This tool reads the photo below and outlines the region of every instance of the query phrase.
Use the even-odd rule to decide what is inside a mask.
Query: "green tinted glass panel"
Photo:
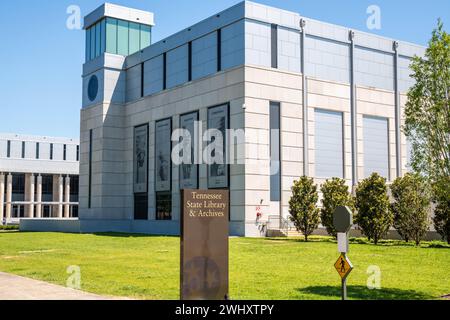
[[[143,49],[151,45],[151,27],[146,25],[141,25],[141,29],[140,44],[140,49]]]
[[[139,24],[130,22],[129,29],[129,54],[132,54],[140,50],[140,28]]]
[[[129,23],[126,21],[119,20],[118,23],[118,40],[117,53],[120,55],[127,56],[129,53]]]
[[[104,19],[100,22],[101,32],[100,30],[101,35],[100,52],[101,54],[105,52],[106,44],[106,39],[105,34],[106,36],[106,29],[105,31],[106,25],[106,20]]]
[[[114,54],[117,54],[117,19],[107,18],[106,21],[106,52]]]
[[[95,47],[95,57],[97,57],[99,56],[101,52],[100,53],[101,45],[101,27],[100,23],[97,23],[95,26],[96,31],[95,32],[96,36]]]
[[[95,58],[95,26],[92,26],[90,29],[90,37],[91,43],[90,52],[90,56],[91,60]]]
[[[91,60],[90,55],[91,40],[90,37],[90,29],[87,29],[86,32],[86,61],[90,61]]]

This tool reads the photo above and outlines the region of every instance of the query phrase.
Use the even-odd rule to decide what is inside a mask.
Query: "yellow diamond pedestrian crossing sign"
[[[342,279],[346,279],[353,269],[353,266],[351,262],[345,254],[341,254],[341,255],[334,265],[337,271]]]

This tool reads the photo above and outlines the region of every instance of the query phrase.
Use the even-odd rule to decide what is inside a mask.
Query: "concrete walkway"
[[[111,297],[105,297],[80,291],[65,287],[51,284],[44,282],[4,273],[0,272],[0,300],[111,300],[116,299]]]

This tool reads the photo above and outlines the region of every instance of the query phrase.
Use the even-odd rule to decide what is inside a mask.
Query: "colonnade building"
[[[83,232],[113,231],[161,234],[179,234],[180,220],[180,190],[187,188],[214,189],[230,189],[230,234],[241,236],[262,236],[261,223],[272,217],[287,218],[293,182],[303,175],[314,177],[319,184],[331,177],[343,177],[351,188],[374,171],[391,181],[407,172],[407,141],[401,130],[407,90],[413,83],[409,66],[413,57],[424,54],[424,47],[318,21],[293,12],[245,1],[200,22],[156,43],[148,45],[154,23],[152,13],[106,4],[85,17],[86,40],[86,62],[83,66],[83,103],[81,112],[80,163],[80,218],[76,228]],[[194,134],[194,122],[201,121],[201,130],[214,129],[243,129],[246,140],[239,145],[244,149],[242,164],[209,165],[204,163],[180,166],[171,161],[171,131],[183,127]],[[276,163],[280,170],[270,170]]]
[[[0,224],[15,224],[24,218],[69,218],[78,217],[79,151],[79,141],[74,139],[45,137],[13,134],[0,134]]]

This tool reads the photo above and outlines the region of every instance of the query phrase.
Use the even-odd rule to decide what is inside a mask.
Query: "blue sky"
[[[0,132],[7,132],[55,136],[79,137],[79,117],[81,102],[81,71],[84,60],[84,32],[80,30],[70,30],[66,28],[67,8],[71,5],[79,5],[83,16],[105,2],[100,0],[43,0],[39,1],[25,0],[1,0],[0,5]],[[381,30],[370,31],[384,36],[425,45],[439,17],[444,21],[447,30],[450,30],[450,0],[419,1],[395,0],[263,0],[257,2],[297,12],[304,16],[364,31],[369,31],[366,26],[368,5],[378,5],[381,10]],[[154,12],[156,25],[153,31],[153,43],[235,4],[241,1],[230,0],[114,0],[113,3]]]

